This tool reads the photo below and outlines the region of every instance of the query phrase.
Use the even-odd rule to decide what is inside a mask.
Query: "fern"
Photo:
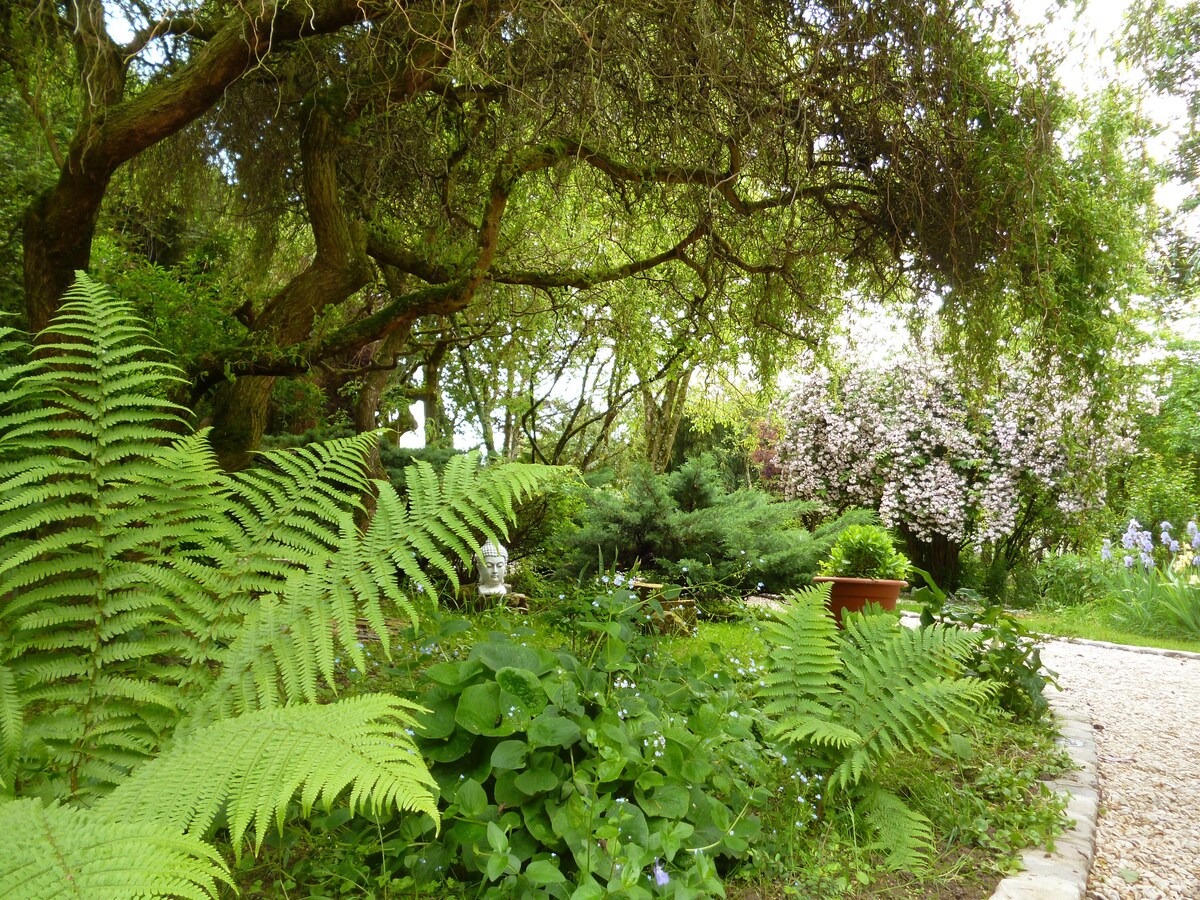
[[[993,684],[962,676],[962,661],[980,639],[971,632],[942,626],[914,629],[899,627],[891,617],[880,615],[847,615],[844,632],[839,632],[827,607],[828,585],[795,593],[779,622],[771,623],[764,632],[769,648],[770,667],[759,690],[767,713],[778,721],[773,736],[798,746],[803,753],[824,760],[829,772],[827,791],[848,794],[863,806],[869,823],[876,831],[886,823],[896,843],[890,862],[901,860],[910,866],[928,844],[928,823],[892,795],[882,792],[875,781],[882,766],[898,753],[927,751],[943,744],[950,731],[973,718],[995,693]]]
[[[423,812],[438,821],[438,812],[430,792],[433,782],[404,729],[413,727],[412,713],[419,708],[390,695],[365,695],[323,706],[309,705],[268,710],[227,720],[194,733],[142,767],[96,806],[97,811],[115,821],[156,824],[175,832],[207,835],[220,815],[225,814],[235,847],[253,825],[257,850],[272,823],[282,826],[287,806],[298,792],[306,815],[318,801],[328,807],[349,786],[351,808],[378,812],[389,806]]]
[[[0,834],[4,835],[4,852],[0,867],[0,895],[9,900],[126,900],[130,898],[185,898],[199,900],[218,897],[218,882],[231,883],[227,869],[216,851],[196,836],[165,834],[159,824],[115,821],[93,810],[76,809],[31,799],[0,801]]]
[[[0,610],[0,660],[20,686],[25,709],[39,711],[23,728],[24,739],[35,742],[52,766],[65,771],[64,793],[81,792],[120,777],[153,747],[162,724],[178,711],[183,666],[152,662],[185,647],[159,628],[171,620],[184,587],[168,578],[146,577],[154,567],[145,562],[187,535],[170,534],[162,523],[176,519],[177,494],[154,490],[144,477],[163,468],[165,444],[184,429],[174,406],[158,397],[179,375],[171,366],[155,360],[145,331],[134,323],[131,309],[108,299],[97,285],[81,277],[68,294],[61,314],[43,337],[37,357],[22,367],[19,379],[6,390],[0,417]]]
[[[885,853],[884,865],[890,869],[915,871],[923,868],[933,847],[932,826],[927,817],[912,809],[894,794],[871,784],[860,794],[859,803],[867,825],[875,837],[867,849]]]
[[[253,827],[257,845],[297,791],[305,808],[347,792],[353,808],[398,807],[435,814],[427,771],[405,734],[413,710],[395,697],[367,697],[324,706],[305,706],[336,685],[336,656],[364,664],[358,633],[361,620],[385,637],[385,608],[416,612],[403,584],[433,588],[421,563],[451,572],[486,537],[502,535],[514,501],[552,471],[547,467],[480,467],[475,457],[456,461],[442,478],[421,468],[405,502],[387,484],[369,482],[366,460],[378,436],[363,435],[293,451],[263,454],[260,467],[232,476],[219,471],[205,433],[190,434],[176,407],[162,398],[179,376],[158,354],[130,310],[81,274],[34,356],[10,329],[0,327],[0,358],[17,360],[0,372],[0,795],[27,792],[95,804],[91,812],[22,800],[0,801],[0,818],[22,842],[20,853],[0,857],[0,896],[54,897],[62,884],[88,885],[82,896],[212,896],[226,872],[200,838],[223,810],[236,837]],[[62,846],[60,859],[37,862],[46,840]],[[377,510],[367,525],[362,496],[377,491]]]

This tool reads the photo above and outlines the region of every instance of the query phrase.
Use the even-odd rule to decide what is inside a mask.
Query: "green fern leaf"
[[[0,854],[0,895],[7,900],[127,900],[131,898],[184,898],[188,900],[205,900],[218,897],[218,883],[233,884],[218,853],[195,836],[166,834],[159,825],[110,820],[93,811],[43,804],[39,799],[0,801],[0,834],[4,835],[4,852]]]
[[[323,706],[306,705],[277,708],[228,719],[191,734],[138,771],[95,807],[110,819],[134,823],[151,823],[170,830],[205,835],[224,810],[235,847],[252,827],[257,848],[273,822],[281,827],[287,806],[297,794],[306,813],[318,802],[328,807],[348,788],[350,808],[377,812],[392,807],[425,813],[437,822],[438,812],[431,790],[434,784],[405,729],[413,727],[412,714],[420,708],[390,695],[365,695]]]
[[[927,818],[909,807],[896,795],[877,787],[873,787],[864,793],[860,801],[868,825],[875,838],[867,848],[885,853],[885,867],[889,869],[919,872],[926,867],[929,854],[933,846],[932,826]]]
[[[0,662],[0,795],[11,792],[13,787],[13,780],[17,759],[21,749],[24,729],[24,710],[15,675],[9,667]]]

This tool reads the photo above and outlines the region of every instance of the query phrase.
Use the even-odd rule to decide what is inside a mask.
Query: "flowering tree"
[[[1070,542],[1066,527],[1081,514],[1104,506],[1106,469],[1132,447],[1128,425],[1120,413],[1104,413],[1089,389],[1071,389],[1057,373],[1034,373],[1030,365],[1013,368],[989,398],[971,400],[946,370],[919,356],[881,371],[812,367],[776,411],[775,437],[765,455],[771,485],[792,499],[819,500],[836,512],[855,505],[875,507],[886,524],[900,529],[917,564],[951,587],[957,584],[959,552],[969,546],[1008,566],[1033,550]]]

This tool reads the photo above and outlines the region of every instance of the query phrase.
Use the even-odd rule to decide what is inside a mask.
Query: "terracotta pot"
[[[869,603],[876,603],[885,610],[894,610],[901,590],[907,585],[907,581],[818,576],[813,578],[814,583],[831,583],[829,606],[840,627],[843,611],[860,612]]]

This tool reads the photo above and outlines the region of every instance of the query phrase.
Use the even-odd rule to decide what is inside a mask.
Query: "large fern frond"
[[[388,482],[376,482],[376,509],[365,534],[360,534],[348,509],[330,517],[329,533],[338,550],[313,568],[292,568],[291,577],[272,594],[260,596],[246,613],[236,637],[220,653],[220,673],[194,710],[195,724],[284,703],[315,700],[320,684],[334,685],[336,658],[346,659],[345,667],[367,668],[360,639],[360,618],[380,636],[386,636],[385,605],[393,605],[415,619],[415,607],[399,585],[398,573],[432,596],[433,584],[421,563],[429,563],[454,577],[453,559],[466,563],[483,537],[506,527],[505,510],[557,470],[544,466],[512,465],[481,467],[475,453],[455,459],[453,469],[440,478],[430,465],[420,462],[409,480],[407,503]],[[476,507],[489,511],[467,514],[462,509]],[[385,654],[390,651],[386,639],[380,646]],[[288,571],[281,562],[278,572]]]
[[[772,646],[772,665],[763,680],[758,694],[766,701],[764,712],[776,718],[804,715],[820,715],[831,708],[836,695],[835,677],[841,666],[839,654],[840,641],[836,624],[826,612],[830,589],[828,584],[804,587],[785,598],[786,607],[780,619],[767,622],[763,629],[764,637]]]
[[[506,464],[481,466],[478,453],[470,453],[450,458],[440,479],[428,462],[416,461],[407,470],[407,511],[392,504],[392,512],[400,514],[377,519],[376,545],[393,547],[393,557],[398,563],[403,556],[426,559],[457,585],[457,577],[451,558],[468,562],[485,538],[500,543],[513,516],[514,502],[528,495],[551,476],[561,474],[562,469],[532,464]]]
[[[847,615],[844,632],[839,632],[823,603],[825,592],[812,589],[795,597],[780,619],[763,630],[770,649],[771,667],[760,690],[767,712],[778,720],[775,736],[832,755],[829,790],[853,789],[883,761],[900,752],[929,749],[940,744],[956,725],[970,719],[993,695],[991,684],[962,676],[962,662],[979,637],[965,630],[942,627],[903,629],[890,617],[882,615]]]
[[[125,900],[129,898],[203,900],[218,897],[218,882],[231,883],[226,867],[214,849],[195,836],[168,833],[155,823],[112,820],[94,811],[41,803],[39,799],[0,801],[0,830],[4,843],[0,859],[0,895],[7,900]]]
[[[188,735],[138,771],[96,806],[98,812],[117,821],[153,824],[167,830],[204,836],[224,813],[235,846],[239,846],[246,831],[253,828],[258,847],[273,823],[281,826],[286,809],[297,793],[305,813],[319,802],[328,807],[349,787],[348,803],[353,809],[377,811],[394,807],[422,812],[438,821],[437,806],[430,790],[433,782],[406,730],[413,728],[413,712],[420,709],[399,698],[383,694],[361,696],[326,705],[300,705],[267,710],[228,719]]]
[[[850,751],[830,777],[831,787],[856,785],[865,772],[896,753],[930,749],[943,744],[947,735],[959,725],[970,720],[993,698],[994,684],[962,676],[962,661],[980,637],[969,631],[942,625],[913,629],[898,626],[890,617],[853,615],[845,618],[846,637],[841,652],[844,669],[838,680],[839,696],[834,715],[865,740]]]
[[[162,470],[166,444],[186,429],[164,392],[180,378],[176,369],[154,358],[154,347],[127,305],[111,300],[100,287],[82,275],[69,291],[59,316],[41,337],[38,350],[4,392],[0,416],[0,658],[18,684],[27,710],[37,711],[24,730],[24,738],[39,743],[53,765],[65,767],[75,788],[112,781],[141,759],[179,703],[172,686],[181,680],[184,666],[164,663],[178,647],[162,628],[171,621],[186,589],[150,561],[183,539],[170,523],[178,521],[178,495],[152,487],[147,476]]]

